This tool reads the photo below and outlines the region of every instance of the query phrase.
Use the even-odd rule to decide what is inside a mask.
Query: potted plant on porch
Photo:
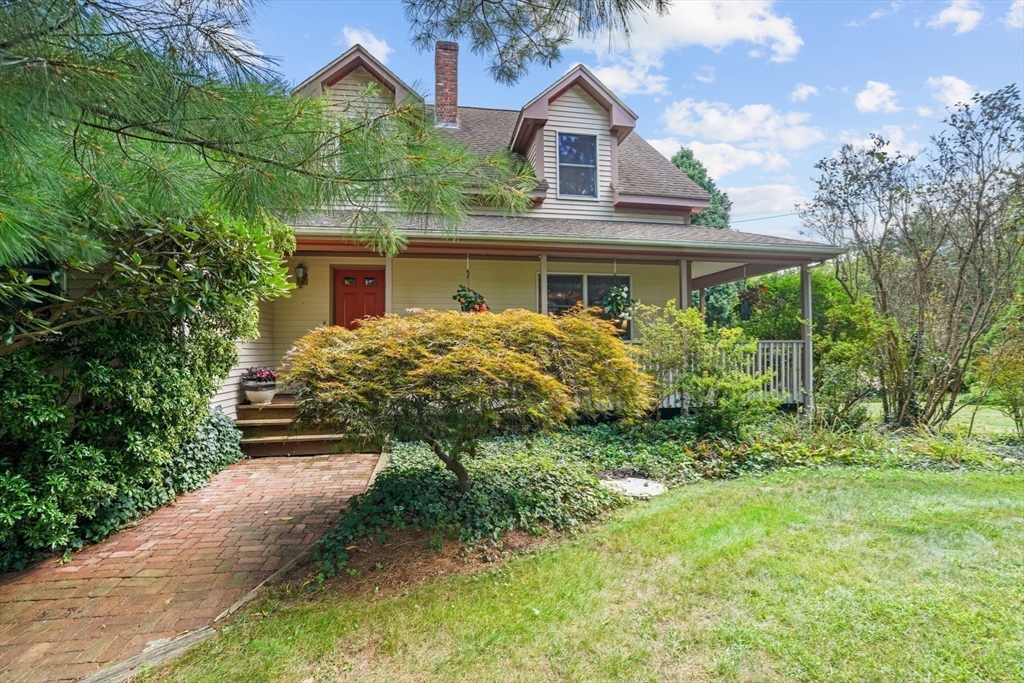
[[[278,374],[274,369],[267,367],[250,367],[243,374],[241,378],[241,385],[250,403],[256,405],[269,404],[273,399],[277,391],[276,382]]]

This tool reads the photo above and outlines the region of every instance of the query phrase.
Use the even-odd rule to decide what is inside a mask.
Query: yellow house
[[[531,163],[540,182],[530,211],[511,217],[481,207],[459,228],[456,240],[420,220],[403,226],[409,246],[396,257],[380,257],[352,241],[343,218],[326,213],[294,222],[297,248],[288,265],[298,285],[290,297],[261,305],[260,338],[240,343],[240,363],[214,400],[231,414],[242,399],[238,378],[243,368],[255,365],[276,366],[298,337],[321,325],[349,325],[366,315],[407,314],[414,309],[456,309],[452,295],[462,283],[486,296],[492,311],[518,307],[550,314],[579,302],[598,304],[612,285],[626,284],[633,299],[660,306],[673,299],[685,305],[706,287],[787,268],[800,267],[809,293],[808,265],[837,256],[841,249],[809,242],[691,225],[690,218],[709,206],[709,195],[634,132],[637,116],[584,66],[577,66],[515,111],[462,106],[458,100],[458,45],[440,41],[435,52],[436,100],[432,110],[439,130],[484,156],[508,148]],[[296,92],[328,97],[339,108],[375,83],[383,107],[417,94],[358,44],[300,84]],[[802,339],[791,341],[788,372],[800,386],[800,396],[809,401],[810,363],[809,328]],[[810,299],[805,292],[804,319],[810,319]]]

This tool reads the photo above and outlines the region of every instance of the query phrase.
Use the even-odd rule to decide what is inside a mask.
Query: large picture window
[[[558,195],[597,198],[597,136],[565,133],[558,133]]]
[[[548,274],[548,313],[557,315],[581,303],[589,307],[600,307],[605,297],[613,286],[625,285],[632,296],[630,275],[566,274]],[[627,326],[623,336],[627,339],[631,338],[631,326]]]

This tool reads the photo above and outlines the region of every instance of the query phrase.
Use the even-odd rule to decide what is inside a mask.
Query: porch
[[[406,315],[417,309],[458,310],[458,304],[452,297],[459,285],[467,285],[485,296],[492,312],[516,307],[551,314],[580,302],[595,306],[612,284],[627,284],[633,298],[645,304],[664,306],[671,300],[703,306],[705,288],[787,268],[799,268],[802,275],[802,320],[811,321],[809,265],[835,255],[835,249],[787,240],[778,245],[741,244],[685,245],[598,245],[585,242],[511,243],[477,239],[411,239],[408,248],[396,257],[378,257],[334,234],[310,235],[299,233],[297,251],[287,263],[297,286],[290,297],[260,305],[260,338],[239,344],[240,364],[213,401],[232,415],[244,399],[237,380],[244,368],[256,365],[277,366],[296,340],[316,327],[346,323],[358,317],[347,304],[357,290],[369,316],[385,313]],[[809,407],[813,396],[811,326],[803,325],[800,340],[762,340],[748,361],[749,371],[770,376],[765,389],[785,402]],[[709,230],[685,226],[670,226],[684,235]],[[640,341],[630,329],[630,341]]]

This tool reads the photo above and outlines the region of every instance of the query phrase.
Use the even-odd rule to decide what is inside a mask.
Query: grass
[[[1013,420],[1007,415],[995,408],[980,405],[977,410],[977,414],[974,420],[974,433],[984,435],[1017,435]],[[966,406],[959,410],[951,419],[948,424],[952,426],[967,428],[970,424],[976,406]],[[880,402],[866,404],[872,419],[880,419],[882,415],[882,406]]]
[[[766,476],[695,484],[626,510],[579,538],[472,575],[452,576],[402,594],[372,598],[328,590],[307,598],[270,596],[217,639],[204,644],[171,667],[150,673],[149,681],[636,681],[897,681],[1024,681],[1024,478],[1015,474],[840,470],[790,470]]]

